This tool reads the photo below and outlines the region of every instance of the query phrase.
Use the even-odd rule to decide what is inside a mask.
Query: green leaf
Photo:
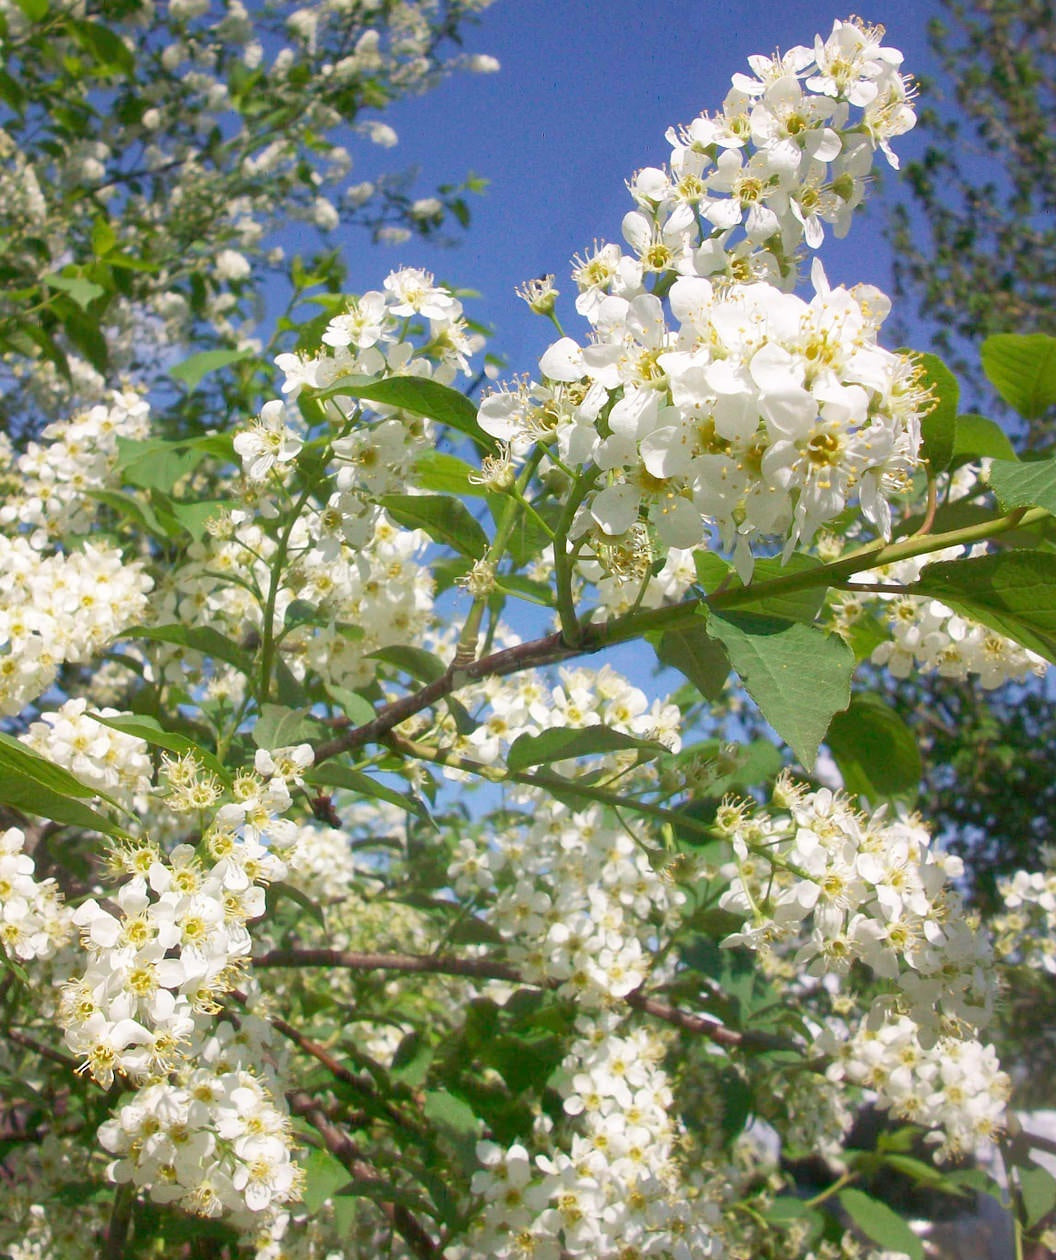
[[[1056,1180],[1048,1170],[1037,1165],[1027,1168],[1021,1166],[1017,1167],[1016,1172],[1025,1211],[1027,1229],[1032,1226],[1056,1207]]]
[[[448,453],[430,450],[417,457],[413,476],[414,484],[427,491],[464,496],[485,497],[488,493],[482,485],[473,482],[469,479],[478,472],[475,468],[461,459]]]
[[[191,755],[203,766],[225,782],[229,781],[230,776],[225,768],[212,752],[202,748],[193,740],[175,732],[164,730],[156,719],[146,716],[120,714],[106,717],[90,711],[86,715],[101,724],[130,736],[141,739],[152,746],[161,748],[179,755]]]
[[[492,453],[498,448],[496,442],[478,426],[476,405],[463,394],[429,378],[408,376],[396,376],[378,380],[363,376],[349,376],[313,396],[322,399],[344,396],[379,403],[432,419],[466,434],[483,450]]]
[[[8,956],[1,944],[0,946],[0,969],[4,969],[8,971],[24,986],[28,988],[31,982],[28,974],[24,968],[14,959]]]
[[[377,650],[368,654],[368,659],[376,659],[396,667],[416,681],[428,684],[436,681],[446,673],[447,667],[439,657],[427,650],[407,645],[392,645]]]
[[[548,584],[528,578],[519,574],[499,574],[496,579],[495,590],[546,608],[551,608],[553,604],[553,590]]]
[[[110,28],[100,23],[80,20],[68,22],[68,27],[80,46],[92,55],[99,64],[106,69],[120,72],[131,76],[135,69],[134,56],[121,38]]]
[[[887,1250],[904,1252],[914,1260],[924,1260],[923,1244],[901,1217],[884,1204],[855,1189],[844,1189],[838,1195],[841,1204],[856,1226],[872,1240]]]
[[[428,1120],[460,1138],[473,1137],[479,1133],[480,1121],[468,1104],[447,1090],[427,1090],[425,1094],[423,1113]]]
[[[143,639],[177,645],[230,664],[247,676],[253,672],[252,658],[238,645],[211,627],[192,627],[176,624],[162,627],[132,627],[122,631],[117,637],[118,641]]]
[[[898,714],[880,696],[856,695],[847,709],[833,717],[826,736],[826,742],[839,768],[848,792],[866,796],[875,805],[888,798],[912,796],[919,787],[922,771],[922,763],[916,738]]]
[[[279,880],[268,884],[268,900],[270,905],[283,897],[294,902],[322,927],[326,928],[325,915],[320,905],[299,887]]]
[[[168,494],[179,479],[193,470],[207,453],[200,445],[178,441],[174,442],[158,439],[140,441],[117,437],[118,461],[117,467],[123,481],[142,488],[154,488]]]
[[[85,309],[97,298],[103,295],[106,290],[100,285],[81,276],[67,276],[56,273],[46,274],[42,279],[49,287],[58,289],[68,294],[77,305]]]
[[[327,729],[318,719],[312,717],[308,709],[296,708],[273,704],[264,704],[252,732],[252,738],[257,748],[268,750],[287,747],[326,737]]]
[[[660,744],[631,736],[602,725],[595,725],[582,728],[552,728],[537,735],[521,735],[512,744],[506,758],[507,769],[516,773],[536,765],[547,764],[567,759],[634,749],[644,755],[639,760],[667,751]]]
[[[113,248],[117,240],[114,230],[105,218],[100,217],[96,219],[93,225],[91,237],[92,250],[94,255],[99,258],[105,257]]]
[[[787,1227],[794,1224],[800,1227],[806,1226],[808,1232],[804,1242],[808,1244],[815,1242],[822,1234],[825,1224],[825,1219],[822,1213],[808,1205],[804,1200],[789,1195],[776,1197],[764,1211],[764,1218],[780,1227]]]
[[[101,374],[106,375],[109,369],[109,353],[107,341],[102,335],[98,321],[84,312],[67,297],[55,300],[65,303],[61,313],[61,321],[66,334],[75,347]]]
[[[26,103],[26,95],[19,82],[4,70],[0,68],[0,99],[16,113],[22,114]]]
[[[984,372],[1002,398],[1025,419],[1036,419],[1056,403],[1056,339],[1042,332],[1027,335],[1001,334],[990,336],[982,343],[981,358]]]
[[[449,496],[428,494],[424,495],[387,495],[380,498],[380,506],[396,521],[407,528],[424,530],[435,542],[452,547],[457,552],[475,559],[482,559],[488,547],[488,539],[483,529],[459,500]]]
[[[1002,510],[1007,512],[1020,507],[1040,507],[1056,515],[1056,458],[1050,457],[1025,462],[994,459],[990,469],[990,484],[996,494]]]
[[[768,722],[787,743],[807,770],[812,769],[816,755],[834,714],[847,707],[850,700],[850,679],[855,665],[853,652],[842,639],[809,625],[739,612],[719,613],[712,611],[708,617],[708,632],[723,643],[731,663]]]
[[[700,624],[664,632],[656,646],[657,658],[664,664],[682,673],[705,698],[714,702],[720,699],[726,679],[730,671],[730,663],[722,644],[708,635],[703,618]]]
[[[169,376],[193,391],[206,375],[237,362],[243,361],[254,356],[254,351],[247,349],[241,350],[216,350],[200,352],[189,357],[170,369]]]
[[[111,798],[82,783],[62,767],[53,764],[7,734],[0,733],[0,803],[29,814],[117,837],[127,836],[126,831],[82,801],[99,796],[115,805]]]
[[[382,800],[418,817],[427,818],[427,813],[420,801],[383,784],[363,773],[340,763],[328,762],[311,769],[304,776],[306,782],[318,787],[329,787],[350,791],[360,796]]]
[[[40,22],[46,17],[49,10],[48,0],[16,0],[16,4],[26,18],[32,22]]]
[[[821,562],[813,557],[794,553],[784,565],[779,558],[763,559],[756,562],[751,582],[751,589],[756,596],[751,605],[752,612],[760,616],[775,617],[782,621],[814,621],[825,600],[825,586],[822,582],[799,591],[779,591],[770,596],[762,589],[766,582],[778,581],[794,573],[804,573],[819,567]],[[702,557],[697,557],[697,574],[706,573],[707,581],[702,582],[703,589],[714,592],[718,583],[715,578],[721,575],[724,591],[743,591],[746,587],[722,560],[721,568],[711,563],[701,564]],[[709,558],[714,553],[705,553]]]
[[[352,1180],[352,1174],[327,1150],[320,1148],[312,1151],[303,1165],[306,1180],[303,1195],[304,1206],[309,1214],[314,1216],[337,1191],[348,1185]]]
[[[698,551],[694,553],[694,565],[699,585],[705,593],[712,593],[725,583],[732,582],[738,586],[742,585],[733,573],[733,567],[714,551]]]
[[[424,1083],[434,1056],[434,1049],[419,1031],[412,1031],[405,1035],[397,1048],[392,1060],[390,1071],[392,1078],[412,1089],[416,1089]]]
[[[778,593],[753,600],[751,608],[755,614],[789,621],[813,622],[826,598],[826,586],[821,584],[798,591]],[[818,559],[796,553],[784,565],[779,558],[759,560],[754,567],[751,587],[758,592],[760,587],[767,582],[818,568],[821,563]],[[728,580],[727,590],[743,589],[743,585],[735,575]]]
[[[109,507],[114,511],[127,518],[139,529],[159,539],[166,540],[170,537],[169,531],[154,512],[150,505],[122,492],[99,490],[86,490],[84,496]]]
[[[953,463],[969,462],[986,457],[1005,460],[1015,459],[1015,452],[1007,436],[998,424],[984,416],[974,413],[965,413],[957,416],[953,450]]]
[[[201,540],[207,532],[206,527],[208,522],[235,505],[232,500],[202,500],[183,502],[169,499],[167,505],[173,517],[194,540]]]
[[[949,466],[953,453],[959,395],[959,386],[953,374],[937,355],[928,353],[913,356],[922,364],[924,372],[921,384],[928,388],[937,401],[937,405],[924,419],[921,426],[922,433],[921,456],[928,460],[933,473],[941,472]]]
[[[854,653],[856,661],[860,662],[868,658],[879,644],[890,639],[890,632],[874,615],[867,613],[860,613],[843,632],[845,638]]]
[[[367,699],[356,692],[344,687],[324,681],[324,688],[328,695],[341,710],[344,716],[354,725],[359,726],[371,721],[375,715],[374,707]]]
[[[924,568],[917,582],[906,589],[908,594],[940,600],[960,614],[983,624],[1052,662],[1056,662],[1056,553],[1027,550],[1011,550],[996,554],[931,564]]]
[[[947,1172],[912,1156],[899,1153],[891,1153],[883,1152],[883,1163],[920,1184],[957,1197],[967,1197],[965,1190],[958,1185]]]

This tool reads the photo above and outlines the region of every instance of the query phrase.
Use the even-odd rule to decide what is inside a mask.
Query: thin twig
[[[320,1104],[306,1090],[290,1091],[287,1098],[292,1112],[306,1119],[319,1134],[326,1148],[349,1172],[353,1180],[383,1187],[387,1184],[378,1172],[364,1158],[359,1148],[347,1133],[333,1124]],[[393,1228],[403,1239],[420,1260],[431,1260],[439,1254],[437,1245],[414,1215],[403,1205],[386,1202],[382,1199],[379,1204]]]
[[[704,609],[739,609],[777,595],[785,595],[816,587],[838,585],[855,574],[944,549],[994,537],[1018,527],[1052,519],[1046,509],[1017,509],[1002,516],[943,534],[914,537],[887,544],[878,539],[829,564],[757,583],[597,622],[587,616],[578,623],[576,643],[559,632],[488,655],[466,664],[452,662],[442,676],[420,690],[381,707],[371,721],[313,745],[316,764],[380,739],[404,721],[433,706],[468,683],[558,663],[638,638],[653,630],[666,630],[695,623]]]
[[[69,1070],[75,1072],[78,1067],[78,1061],[74,1058],[60,1052],[13,1028],[7,1028],[6,1033],[7,1040],[16,1043]]]
[[[559,988],[562,981],[552,978],[540,981],[525,979],[513,966],[486,958],[472,959],[443,955],[377,954],[329,949],[289,948],[272,950],[252,960],[255,967],[334,967],[358,971],[384,970],[412,974],[437,974],[492,979],[552,990]],[[719,1045],[735,1047],[796,1049],[794,1044],[768,1034],[738,1031],[727,1027],[711,1017],[693,1014],[671,1006],[639,989],[623,998],[627,1005],[664,1022],[705,1037]]]

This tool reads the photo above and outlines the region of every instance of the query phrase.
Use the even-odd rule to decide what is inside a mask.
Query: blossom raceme
[[[837,21],[829,38],[776,59],[755,58],[756,77],[736,76],[722,113],[668,134],[673,146],[670,172],[647,167],[629,185],[637,205],[622,226],[633,256],[607,244],[576,264],[577,309],[592,325],[588,344],[564,335],[539,359],[540,382],[492,394],[480,407],[480,427],[516,452],[541,439],[552,445],[563,466],[594,471],[574,529],[578,553],[609,568],[613,550],[646,524],[666,551],[716,543],[731,553],[742,580],[750,579],[755,555],[779,544],[786,558],[853,503],[880,536],[890,536],[890,497],[904,488],[917,463],[921,420],[932,403],[911,360],[882,349],[876,338],[890,303],[873,287],[832,288],[815,260],[812,301],[795,297],[797,248],[820,246],[825,219],[844,232],[877,146],[894,162],[888,140],[912,127],[911,89],[898,70],[902,55],[881,45],[882,29]],[[858,108],[873,120],[872,130],[852,115]]]

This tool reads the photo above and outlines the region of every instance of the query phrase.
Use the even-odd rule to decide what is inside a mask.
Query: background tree
[[[990,333],[1056,332],[1056,137],[1052,121],[1056,113],[1056,11],[1049,0],[939,0],[946,17],[933,19],[928,29],[942,75],[921,81],[920,127],[930,140],[922,157],[904,168],[910,202],[893,209],[888,232],[895,254],[895,295],[914,302],[932,343],[984,401],[986,409],[1002,406],[979,370],[978,345]],[[1027,446],[1044,447],[1052,443],[1052,410],[1028,420],[1020,435]]]
[[[908,201],[893,208],[889,222],[896,296],[915,302],[925,335],[969,387],[976,406],[1003,420],[1017,448],[1045,450],[1053,443],[1053,408],[1041,409],[1025,418],[1006,406],[981,369],[979,348],[991,334],[1054,332],[1056,322],[1056,12],[1050,0],[940,0],[945,15],[930,22],[929,38],[942,72],[921,82],[920,130],[929,138],[924,154],[904,167]],[[1056,716],[1049,687],[1042,682],[998,691],[982,699],[977,689],[934,674],[914,677],[890,692],[894,705],[918,735],[922,758],[920,805],[953,850],[967,857],[974,902],[987,913],[996,905],[998,882],[1022,866],[1031,867],[1053,841],[1053,784],[1056,780]],[[1019,998],[1004,1007],[1005,1055],[1036,1066],[1048,1055],[1044,1028],[1052,1008],[1052,985],[1019,974],[1016,987]],[[1042,1072],[1031,1070],[1020,1081],[1025,1106],[1052,1102]]]
[[[377,240],[399,241],[469,221],[464,187],[443,186],[434,197],[414,197],[409,173],[353,182],[351,144],[369,142],[390,147],[397,136],[379,113],[401,96],[426,90],[454,69],[494,70],[494,59],[456,55],[460,28],[492,0],[430,0],[416,5],[360,2],[303,7],[179,0],[159,5],[137,0],[65,6],[42,0],[0,4],[0,99],[2,106],[0,201],[0,353],[3,357],[0,421],[8,433],[30,435],[73,403],[98,402],[109,387],[157,387],[188,350],[225,352],[230,362],[263,348],[254,338],[268,292],[290,292],[292,305],[307,288],[341,289],[341,257],[326,244],[340,224],[362,225]],[[290,333],[289,319],[279,322],[268,348],[277,351]]]

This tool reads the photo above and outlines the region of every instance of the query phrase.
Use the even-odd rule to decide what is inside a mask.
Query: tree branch
[[[402,722],[433,706],[466,684],[558,663],[640,637],[651,630],[666,630],[693,623],[705,609],[734,609],[802,590],[840,584],[854,574],[951,547],[983,540],[1051,518],[1050,512],[1040,508],[1019,510],[943,534],[911,537],[887,544],[878,539],[831,563],[751,585],[715,591],[708,595],[659,608],[625,614],[602,622],[585,619],[579,623],[579,642],[573,646],[561,631],[490,654],[469,663],[453,661],[441,677],[419,690],[381,707],[371,721],[313,745],[315,764],[381,739]]]
[[[384,1187],[387,1183],[365,1159],[355,1142],[331,1121],[322,1107],[307,1091],[297,1090],[286,1094],[292,1113],[306,1119],[319,1134],[326,1148],[349,1172],[353,1180]],[[416,1218],[405,1206],[387,1202],[380,1198],[379,1205],[393,1228],[404,1240],[415,1256],[428,1260],[439,1255],[439,1249],[429,1234]]]
[[[442,955],[377,954],[328,949],[287,948],[271,950],[253,960],[254,967],[335,967],[359,971],[383,970],[412,974],[436,974],[500,980],[532,987],[554,990],[560,987],[561,982],[553,978],[541,981],[526,980],[513,966],[486,958],[472,959]],[[671,1006],[637,989],[622,1000],[633,1009],[727,1047],[797,1049],[791,1042],[765,1034],[739,1031],[727,1027],[710,1017],[692,1014]],[[284,1021],[272,1020],[276,1027]],[[293,1030],[297,1039],[304,1036]]]

